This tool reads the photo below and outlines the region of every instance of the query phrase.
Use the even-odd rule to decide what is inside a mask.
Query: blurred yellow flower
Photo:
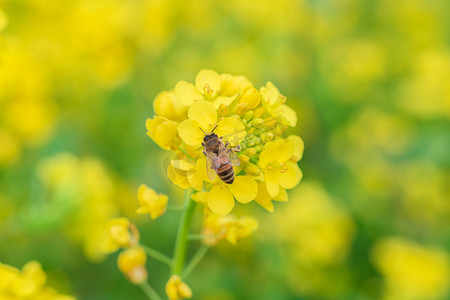
[[[401,238],[386,238],[377,242],[373,250],[372,257],[377,268],[384,277],[386,286],[383,299],[390,300],[431,300],[444,299],[448,294],[450,286],[450,256],[443,250],[438,248],[426,247],[408,240]]]
[[[143,184],[139,188],[137,197],[138,201],[141,206],[136,210],[136,213],[141,214],[150,214],[151,218],[155,219],[165,213],[167,207],[168,197],[160,193],[158,194],[152,189]]]
[[[0,7],[0,31],[4,29],[7,25],[8,24],[8,20],[6,15],[3,10],[1,6]]]
[[[215,246],[220,240],[226,240],[234,245],[240,240],[249,236],[258,229],[258,223],[256,219],[250,216],[245,216],[238,218],[232,215],[222,216],[213,213],[209,213],[204,217],[202,232],[203,237],[202,242],[210,246]]]
[[[122,247],[128,247],[133,246],[138,244],[139,240],[139,233],[133,223],[132,223],[126,218],[120,217],[122,218],[116,218],[109,221],[106,226],[106,235],[102,245],[104,253],[109,253],[113,252]]]
[[[74,300],[75,298],[57,293],[57,292],[50,288],[45,286],[47,279],[47,277],[40,264],[35,261],[30,261],[20,270],[5,264],[0,263],[0,299],[25,299],[60,300]]]
[[[178,275],[172,275],[166,285],[166,293],[169,299],[172,300],[179,300],[188,298],[192,298],[192,291],[186,283],[184,283]]]
[[[128,280],[134,284],[140,284],[147,280],[147,271],[145,267],[147,257],[145,250],[138,246],[134,246],[127,249],[120,253],[117,260],[119,270],[123,273]]]

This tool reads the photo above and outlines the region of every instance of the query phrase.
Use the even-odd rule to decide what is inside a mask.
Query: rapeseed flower
[[[145,265],[147,258],[145,251],[141,247],[137,246],[132,247],[127,249],[120,253],[117,260],[119,270],[122,272],[129,281],[135,284],[139,284],[147,280],[147,271]]]
[[[74,300],[74,297],[57,293],[54,289],[46,286],[47,276],[38,262],[34,261],[31,261],[23,266],[22,271],[16,268],[5,264],[0,263],[0,299],[35,299],[58,300]]]
[[[188,298],[192,298],[192,291],[186,283],[184,283],[178,275],[173,275],[169,280],[166,285],[166,293],[169,299],[170,300],[179,300]]]
[[[302,174],[297,164],[303,153],[303,142],[299,136],[286,136],[286,128],[296,126],[297,120],[296,112],[286,105],[286,97],[282,95],[273,83],[269,82],[258,91],[246,77],[221,74],[211,70],[203,70],[198,73],[194,84],[183,81],[178,82],[173,91],[164,91],[157,96],[154,102],[155,117],[146,121],[150,136],[162,149],[174,151],[175,157],[168,166],[167,175],[172,182],[183,189],[193,188],[197,192],[207,192],[208,196],[205,205],[216,214],[224,216],[231,212],[237,201],[244,204],[254,200],[269,211],[273,210],[272,200],[287,201],[286,189],[290,189],[296,186],[302,178]],[[202,152],[202,142],[205,135],[215,132],[227,147],[237,147],[236,152],[241,165],[234,167],[235,178],[232,184],[226,184],[216,176],[213,180],[207,176],[205,170],[207,165],[205,156]],[[272,153],[277,153],[276,158]]]
[[[103,252],[108,253],[113,252],[122,247],[128,247],[133,246],[138,244],[140,236],[135,225],[126,218],[120,217],[122,218],[116,218],[109,221],[106,226],[106,236],[103,243]]]
[[[141,206],[136,210],[136,213],[141,214],[150,214],[151,218],[155,219],[165,213],[167,205],[168,199],[166,195],[161,194],[157,194],[154,190],[150,188],[145,185],[140,185],[138,192],[138,200]]]

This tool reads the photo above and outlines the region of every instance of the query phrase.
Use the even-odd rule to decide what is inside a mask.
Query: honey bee
[[[211,181],[215,178],[216,174],[224,183],[228,184],[232,184],[235,178],[235,174],[233,166],[237,166],[240,165],[240,161],[237,155],[232,151],[240,151],[240,145],[232,149],[228,148],[229,144],[228,142],[224,143],[221,137],[214,133],[214,131],[217,127],[217,124],[209,134],[205,134],[202,144],[203,148],[203,153],[206,157],[206,166],[208,177]]]

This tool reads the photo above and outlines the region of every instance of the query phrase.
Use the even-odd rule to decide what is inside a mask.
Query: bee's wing
[[[228,157],[229,158],[232,165],[234,166],[238,166],[240,165],[240,161],[238,157],[232,150],[228,148],[222,143],[219,147],[219,157],[220,157],[225,153]]]
[[[206,172],[208,177],[212,182],[215,178],[216,174],[215,168],[214,170],[213,165],[212,160],[217,158],[214,157],[216,156],[214,153],[206,152]]]

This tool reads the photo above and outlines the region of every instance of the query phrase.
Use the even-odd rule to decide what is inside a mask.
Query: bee
[[[212,182],[216,175],[226,184],[232,184],[235,178],[235,174],[233,166],[236,166],[240,165],[240,161],[237,155],[233,151],[240,152],[240,145],[232,149],[228,148],[229,144],[228,142],[224,143],[221,137],[213,132],[217,128],[217,124],[209,134],[205,133],[202,144],[203,148],[203,153],[206,157],[206,166],[208,177]]]

